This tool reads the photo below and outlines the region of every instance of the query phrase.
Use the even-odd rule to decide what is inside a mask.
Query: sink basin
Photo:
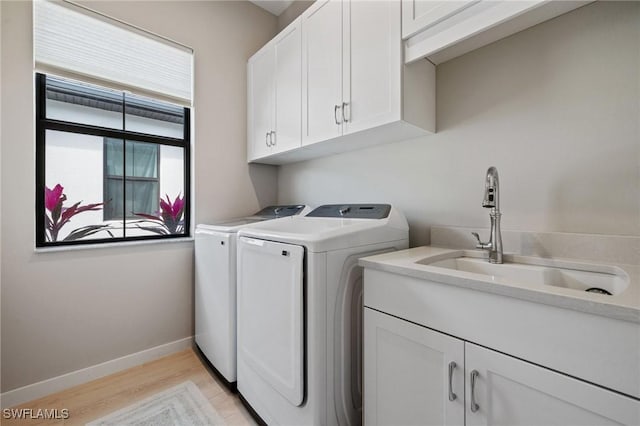
[[[597,289],[605,291],[612,295],[618,295],[625,291],[629,284],[629,277],[623,270],[614,266],[602,265],[593,265],[519,256],[504,256],[505,264],[492,264],[479,253],[475,252],[456,252],[449,256],[436,258],[432,257],[418,261],[417,263],[434,267],[483,275],[483,279],[488,279],[494,281],[498,279],[531,286],[549,286],[560,287],[584,292],[590,289]],[[590,290],[596,294],[601,294],[606,297],[607,293]]]

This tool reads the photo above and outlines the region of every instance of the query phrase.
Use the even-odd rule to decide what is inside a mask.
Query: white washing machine
[[[238,390],[246,402],[268,425],[361,425],[362,379],[361,375],[362,343],[362,270],[356,263],[361,256],[408,248],[408,225],[403,215],[388,204],[353,204],[349,205],[323,205],[305,216],[298,216],[286,221],[273,221],[246,226],[238,233]]]
[[[310,209],[303,205],[284,205],[266,207],[252,216],[230,220],[213,224],[200,224],[196,226],[195,235],[195,343],[220,375],[224,378],[231,389],[235,388],[236,374],[236,234],[242,227],[253,223],[271,220],[285,220],[292,216],[307,213]]]

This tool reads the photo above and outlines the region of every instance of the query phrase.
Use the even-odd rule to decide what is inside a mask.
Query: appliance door
[[[236,233],[218,232],[200,228],[196,228],[195,237],[195,340],[201,350],[218,371],[230,382],[236,382],[236,277],[235,248]]]
[[[304,250],[302,246],[267,241],[240,236],[238,243],[238,339],[239,356],[251,369],[293,405],[298,406],[302,404],[304,397],[304,359],[303,272]]]

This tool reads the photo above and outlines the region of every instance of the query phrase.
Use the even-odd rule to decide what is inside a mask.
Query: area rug
[[[134,426],[196,426],[225,425],[224,421],[193,382],[188,381],[154,395],[87,424],[87,426],[119,426],[123,425]]]

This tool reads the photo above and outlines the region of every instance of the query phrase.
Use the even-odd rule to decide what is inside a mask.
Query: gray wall
[[[290,23],[303,13],[310,5],[314,3],[314,0],[294,0],[292,4],[279,15],[277,19],[278,31],[283,29]]]
[[[193,243],[189,242],[44,253],[34,253],[34,92],[31,37],[31,3],[2,1],[2,39],[1,60],[2,113],[1,117],[2,163],[1,260],[2,392],[193,335]],[[246,166],[246,60],[276,33],[276,17],[247,2],[146,2],[96,2],[85,5],[195,48],[194,151],[195,223],[251,213],[276,199],[276,169],[269,166]]]
[[[335,202],[391,202],[402,210],[410,222],[411,244],[427,244],[430,225],[489,226],[488,211],[481,207],[485,170],[494,164],[500,172],[504,229],[640,235],[640,138],[639,133],[640,65],[640,2],[597,2],[440,65],[437,69],[437,135],[281,167],[279,174],[279,202],[303,202],[316,204]]]

